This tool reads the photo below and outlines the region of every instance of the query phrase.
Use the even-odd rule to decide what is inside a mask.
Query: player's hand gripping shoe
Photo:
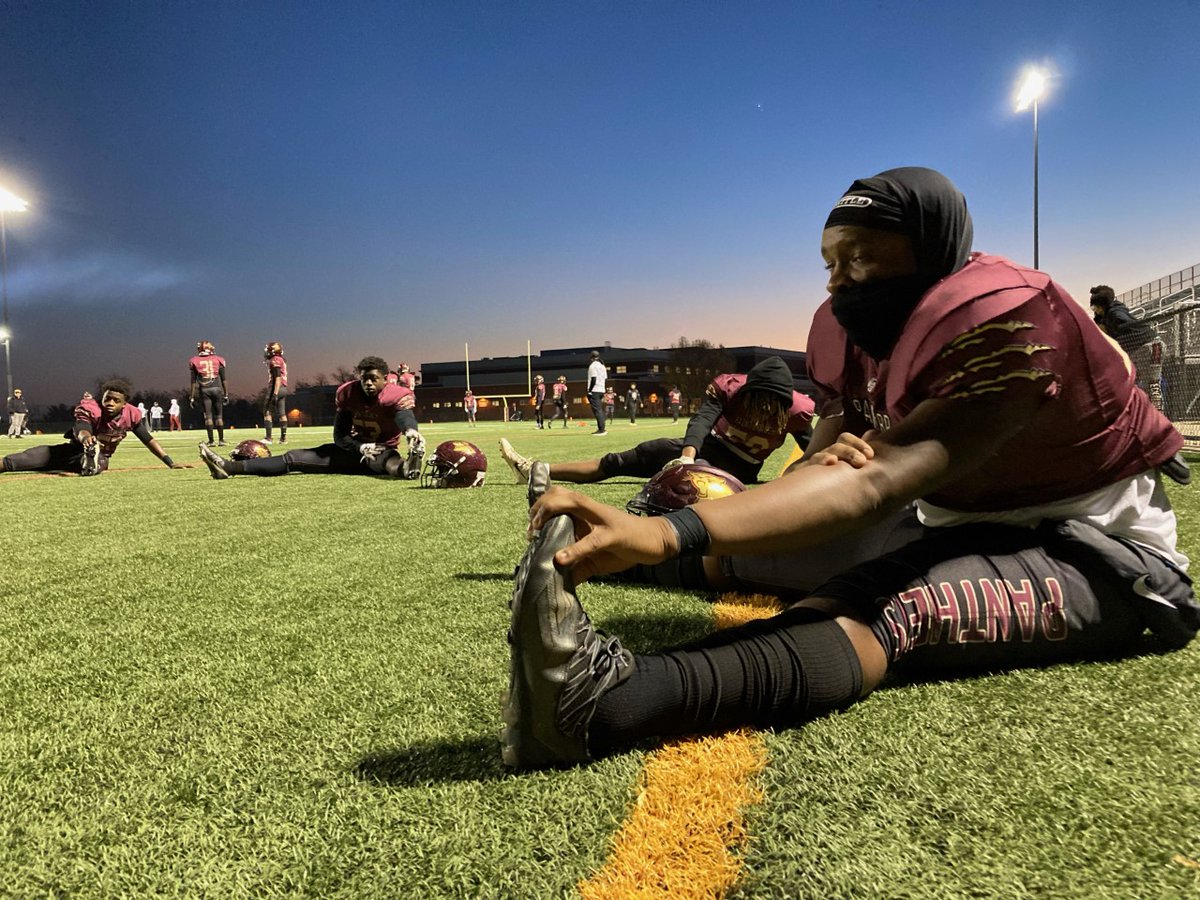
[[[200,457],[209,469],[211,476],[215,479],[226,479],[231,477],[231,473],[225,468],[225,461],[205,443],[201,442],[199,446]]]
[[[512,470],[518,484],[528,484],[532,461],[526,457],[516,452],[510,442],[504,438],[500,438],[499,445],[501,455]]]
[[[573,524],[568,516],[558,516],[546,524],[534,538],[517,569],[509,635],[511,657],[509,689],[503,698],[502,758],[505,765],[521,769],[569,765],[589,760],[588,730],[597,702],[606,692],[626,680],[633,671],[633,657],[619,642],[596,631],[577,599],[570,575],[557,569],[552,556],[573,539]]]
[[[81,475],[86,477],[98,475],[102,472],[100,461],[100,444],[98,440],[93,439],[90,444],[84,446],[81,463]]]

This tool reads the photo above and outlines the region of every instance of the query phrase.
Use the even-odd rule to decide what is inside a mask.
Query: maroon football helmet
[[[466,488],[483,486],[487,467],[487,458],[481,449],[471,442],[456,440],[448,440],[438,445],[431,457],[427,459],[421,477],[422,487],[449,488]]]
[[[215,346],[212,341],[202,340],[203,341],[198,341],[196,346],[199,355],[210,355],[215,353]]]
[[[246,460],[270,457],[271,453],[270,447],[261,441],[253,439],[248,439],[240,442],[230,453],[230,457],[235,460]]]
[[[625,506],[629,512],[644,515],[660,515],[679,510],[698,502],[731,496],[746,490],[742,482],[728,472],[703,463],[682,463],[662,470],[653,476],[636,496]]]

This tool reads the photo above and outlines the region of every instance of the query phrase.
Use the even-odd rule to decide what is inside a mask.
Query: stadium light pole
[[[1038,217],[1039,195],[1039,168],[1038,113],[1038,101],[1045,91],[1047,79],[1044,72],[1036,68],[1029,68],[1018,90],[1016,112],[1022,112],[1032,105],[1033,117],[1033,268],[1039,268],[1039,236]]]
[[[6,398],[13,397],[13,387],[10,350],[11,332],[9,325],[9,310],[7,282],[6,213],[11,212],[22,212],[28,208],[28,203],[5,189],[0,188],[0,283],[2,283],[3,307],[2,329],[5,352],[5,362],[7,393]]]

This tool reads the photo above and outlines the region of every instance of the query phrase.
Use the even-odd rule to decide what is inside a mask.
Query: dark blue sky
[[[142,388],[179,386],[196,340],[213,339],[228,361],[233,393],[252,394],[265,378],[258,351],[269,338],[283,341],[296,379],[377,353],[398,365],[479,356],[574,345],[665,346],[681,336],[802,349],[812,311],[824,296],[818,233],[828,209],[852,179],[901,164],[939,167],[964,189],[976,221],[976,247],[1032,263],[1032,120],[1012,113],[1012,94],[1023,65],[1046,60],[1058,72],[1041,107],[1041,264],[1080,299],[1100,280],[1120,291],[1200,261],[1200,116],[1199,4],[1191,0],[1152,3],[834,3],[76,2],[0,2],[0,183],[31,202],[30,212],[7,216],[14,378],[35,403],[71,400],[99,374],[124,372]]]

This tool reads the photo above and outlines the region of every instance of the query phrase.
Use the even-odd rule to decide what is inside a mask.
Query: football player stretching
[[[794,390],[792,374],[782,359],[772,356],[753,367],[748,374],[720,374],[710,384],[699,412],[690,420],[683,439],[662,438],[644,442],[628,450],[610,453],[596,459],[549,464],[549,479],[577,483],[591,483],[618,476],[651,477],[667,465],[700,461],[730,473],[743,483],[755,483],[766,459],[792,435],[801,447],[806,446],[814,404],[810,398]],[[528,483],[534,461],[517,453],[507,439],[500,439],[500,452],[520,483]]]
[[[356,367],[358,378],[340,385],[335,396],[335,419],[332,442],[312,449],[290,451],[280,456],[227,461],[204,443],[200,443],[200,455],[215,480],[239,475],[276,476],[294,472],[316,474],[353,474],[415,479],[420,475],[425,443],[418,429],[414,411],[415,403],[412,391],[400,385],[387,383],[388,364],[379,357],[367,356]],[[398,449],[402,439],[406,441],[406,453]]]
[[[115,379],[102,385],[100,403],[87,393],[74,410],[74,425],[67,435],[68,441],[62,444],[38,446],[0,459],[0,472],[20,472],[35,471],[76,473],[85,476],[99,475],[108,469],[109,459],[128,433],[132,433],[164,464],[173,469],[186,468],[171,459],[151,434],[143,417],[136,407],[128,404],[130,389],[127,383]]]

